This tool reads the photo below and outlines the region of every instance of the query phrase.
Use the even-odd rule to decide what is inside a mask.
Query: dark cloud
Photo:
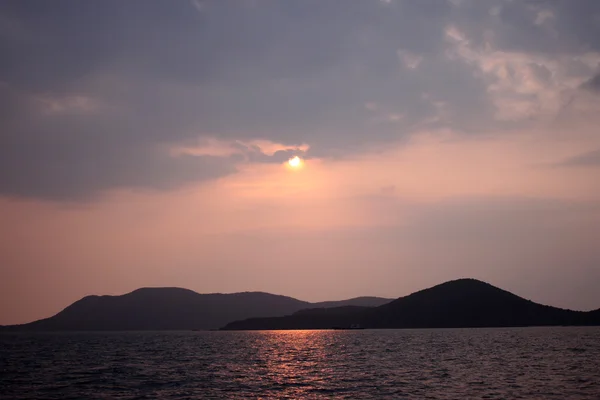
[[[32,143],[20,140],[14,140],[9,143],[5,142],[0,159],[0,189],[6,195],[39,197],[60,200],[81,199],[95,195],[104,190],[115,188],[131,188],[170,189],[192,182],[220,177],[235,172],[234,159],[207,156],[171,155],[159,147],[126,145],[120,146],[95,138],[82,138],[75,139],[50,138]]]
[[[599,21],[600,13],[600,2],[593,0],[581,0],[577,1],[561,0],[549,0],[540,2],[542,4],[547,4],[555,7],[555,14],[557,18],[557,29],[562,35],[566,36],[570,39],[574,49],[583,48],[587,50],[600,51],[600,25]]]
[[[529,52],[537,54],[575,54],[583,50],[600,50],[600,25],[597,21],[600,10],[600,3],[594,0],[526,0],[518,1],[496,0],[464,0],[459,7],[454,8],[453,20],[468,34],[470,39],[476,46],[483,47],[490,42],[502,50]],[[544,27],[544,22],[549,23]]]
[[[600,149],[598,149],[574,156],[566,159],[555,165],[556,166],[577,167],[596,166],[600,166]]]
[[[582,85],[582,88],[589,90],[593,92],[600,93],[600,73],[598,73],[587,81]]]
[[[206,135],[225,140],[265,139],[289,145],[308,143],[311,148],[307,157],[333,157],[359,151],[373,144],[404,140],[415,127],[441,127],[476,133],[502,127],[490,123],[494,110],[486,84],[472,64],[448,59],[444,31],[451,23],[465,32],[474,48],[483,48],[488,30],[494,33],[493,45],[501,49],[547,53],[598,49],[597,24],[593,23],[598,2],[537,1],[533,2],[465,1],[459,6],[436,0],[408,1],[271,1],[266,2],[204,1],[200,11],[193,3],[137,0],[36,2],[29,0],[11,0],[0,4],[0,118],[0,159],[2,163],[0,194],[58,198],[93,194],[105,189],[124,186],[169,187],[231,173],[242,160],[281,161],[290,154],[284,153],[269,157],[256,153],[244,158],[173,158],[165,149]],[[536,24],[536,14],[544,8],[554,13],[560,40]],[[422,57],[417,69],[406,68],[398,56],[398,49]],[[385,118],[398,113],[405,117],[393,123]],[[368,101],[379,105],[375,111],[364,108]],[[79,98],[91,102],[87,106],[70,100]],[[499,13],[489,12],[500,5]]]

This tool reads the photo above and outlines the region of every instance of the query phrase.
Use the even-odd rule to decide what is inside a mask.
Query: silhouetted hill
[[[472,279],[462,279],[445,283],[396,300],[375,310],[366,317],[364,323],[375,328],[394,328],[413,327],[417,328],[456,327],[516,326],[559,325],[582,324],[586,313],[561,309],[535,303],[493,286],[487,283]]]
[[[372,310],[373,307],[345,306],[341,307],[318,309],[305,309],[288,316],[269,318],[252,318],[233,322],[226,325],[222,330],[278,330],[301,329],[330,329],[336,327],[348,327],[352,324],[362,320],[367,310]]]
[[[600,309],[598,309],[589,312],[589,318],[596,323],[593,324],[595,325],[600,325]]]
[[[346,300],[338,301],[329,301],[313,303],[310,305],[314,308],[330,308],[348,306],[373,307],[382,306],[380,305],[386,304],[392,301],[392,299],[383,298],[377,297],[372,297],[364,296]]]
[[[538,304],[486,283],[472,279],[462,279],[448,282],[411,294],[375,308],[343,309],[339,308],[314,312],[300,313],[283,317],[271,318],[254,318],[243,321],[236,321],[225,326],[224,330],[285,329],[327,329],[336,326],[348,327],[352,324],[358,324],[366,328],[441,328],[464,327],[496,327],[562,325],[600,325],[600,310],[591,312],[572,311]]]
[[[381,304],[392,300],[388,299],[366,297],[334,302],[311,303],[288,297],[259,292],[249,292],[229,294],[199,294],[190,290],[178,288],[142,288],[127,294],[118,296],[87,296],[64,309],[53,317],[22,325],[0,327],[3,330],[24,330],[47,331],[78,330],[169,330],[216,329],[232,321],[254,317],[269,317],[286,315],[305,308],[324,307],[334,307],[338,305],[364,305]]]

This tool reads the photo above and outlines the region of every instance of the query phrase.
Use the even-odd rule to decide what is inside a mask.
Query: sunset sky
[[[365,295],[397,297],[452,279],[473,276],[537,302],[581,310],[600,308],[600,0],[216,0],[212,1],[128,0],[5,0],[0,5],[0,324],[22,323],[49,316],[88,294],[121,294],[146,286],[179,286],[202,292],[266,291],[312,301],[341,299]],[[303,160],[302,168],[291,169],[286,162],[295,155]]]

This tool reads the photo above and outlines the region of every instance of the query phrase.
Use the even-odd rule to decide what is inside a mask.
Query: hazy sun
[[[297,169],[301,167],[303,163],[303,162],[298,156],[294,156],[294,157],[289,159],[288,161],[288,165],[292,168]]]

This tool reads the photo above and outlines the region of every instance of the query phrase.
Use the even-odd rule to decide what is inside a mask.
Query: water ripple
[[[513,329],[395,330],[368,331],[199,332],[62,333],[58,334],[0,334],[0,399],[139,399],[162,398],[180,399],[255,398],[333,398],[348,399],[363,398],[448,399],[463,398],[510,399],[600,399],[600,328],[517,328]]]

